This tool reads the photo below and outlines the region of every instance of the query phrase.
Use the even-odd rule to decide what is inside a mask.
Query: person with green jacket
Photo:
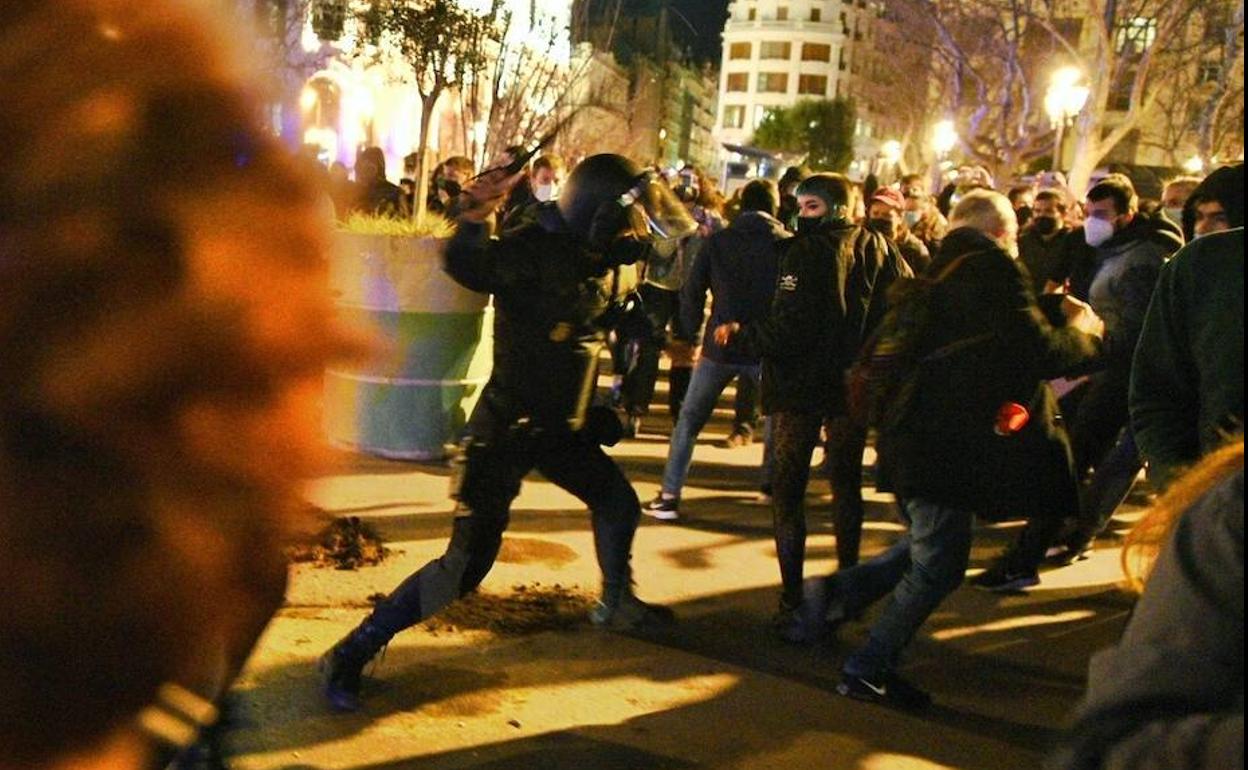
[[[1197,238],[1162,268],[1133,359],[1130,386],[1130,417],[1140,453],[1148,463],[1150,479],[1163,487],[1186,467],[1227,441],[1231,433],[1242,431],[1244,411],[1244,236],[1241,206],[1237,229]]]

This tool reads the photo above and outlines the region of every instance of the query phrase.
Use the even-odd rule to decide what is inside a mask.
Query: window
[[[725,128],[742,128],[744,124],[745,114],[745,107],[742,105],[725,105],[724,108],[722,126]]]
[[[812,8],[810,15],[810,21],[815,22],[821,22],[821,8]]]
[[[751,58],[752,52],[752,47],[750,42],[739,42],[737,43],[732,43],[729,48],[729,60],[747,60]]]
[[[787,42],[773,41],[763,41],[760,46],[760,59],[787,60],[791,57],[791,43]]]
[[[787,91],[788,76],[787,73],[760,73],[758,80],[758,91],[764,93],[783,93]]]
[[[808,75],[804,74],[799,76],[798,85],[798,94],[825,96],[827,92],[827,77],[818,75]]]
[[[727,73],[725,89],[728,92],[744,92],[748,91],[748,73],[741,72]]]
[[[1118,53],[1130,56],[1139,56],[1150,47],[1156,39],[1157,29],[1157,24],[1155,19],[1140,17],[1135,17],[1119,25],[1115,31],[1115,49]]]
[[[776,13],[776,19],[782,21],[788,20],[788,10],[789,10],[787,6],[778,6]]]
[[[1198,83],[1202,84],[1218,82],[1222,69],[1221,64],[1205,62],[1201,64],[1199,70]]]
[[[752,21],[756,20],[757,13],[756,9],[751,7],[747,12],[747,20]]]
[[[802,44],[801,57],[802,61],[809,61],[830,62],[831,46],[827,44],[807,43]]]

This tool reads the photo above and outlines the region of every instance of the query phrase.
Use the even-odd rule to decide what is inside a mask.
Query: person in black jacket
[[[726,229],[712,235],[697,255],[682,291],[676,339],[693,346],[702,324],[707,289],[714,295],[708,328],[733,319],[749,324],[767,314],[776,281],[778,253],[790,235],[775,217],[779,201],[776,184],[762,178],[746,184],[741,197],[743,213]],[[695,441],[710,415],[721,392],[734,378],[749,379],[757,386],[760,378],[759,356],[739,351],[726,351],[710,334],[703,340],[702,355],[694,369],[678,421],[673,432],[660,493],[644,508],[644,513],[660,520],[676,520],[680,496],[691,461]]]
[[[855,357],[868,331],[883,317],[885,289],[897,276],[909,273],[898,253],[882,235],[851,223],[853,183],[838,174],[815,174],[805,179],[796,190],[799,209],[797,237],[781,256],[776,289],[769,314],[753,323],[725,322],[715,328],[715,341],[729,351],[762,356],[762,410],[772,418],[772,489],[776,544],[783,586],[776,623],[784,639],[803,642],[795,618],[801,599],[806,533],[804,499],[812,452],[826,419],[847,414],[843,372]],[[861,445],[857,445],[857,474],[841,472],[854,464],[834,461],[833,490],[841,505],[835,518],[839,554],[856,561],[861,525]],[[847,437],[828,452],[852,457],[855,442]],[[847,501],[857,496],[857,512]]]
[[[357,709],[363,665],[396,633],[432,615],[479,584],[494,564],[522,478],[533,468],[589,505],[604,587],[590,620],[601,627],[626,628],[671,621],[671,610],[643,602],[633,594],[630,564],[631,545],[640,516],[639,500],[623,474],[598,444],[618,441],[622,426],[612,411],[590,406],[599,355],[629,286],[636,284],[635,263],[644,256],[655,227],[667,227],[666,237],[681,237],[696,227],[667,188],[620,155],[590,156],[575,169],[559,202],[536,206],[532,220],[491,241],[484,221],[502,201],[515,177],[502,181],[494,171],[463,191],[457,232],[447,247],[444,266],[448,274],[467,289],[495,295],[494,368],[465,431],[452,497],[458,501],[452,535],[445,554],[408,577],[322,659],[326,696],[336,710]]]
[[[1094,338],[1079,329],[1098,330],[1083,304],[1072,300],[1065,306],[1074,318],[1066,327],[1052,328],[1038,308],[1028,277],[1013,258],[1018,225],[1006,197],[984,189],[966,194],[953,211],[951,230],[930,269],[935,276],[954,266],[933,290],[920,348],[923,355],[912,400],[877,439],[880,467],[885,470],[911,529],[887,552],[853,568],[808,581],[802,616],[810,635],[822,634],[831,612],[838,619],[857,616],[865,607],[891,593],[891,598],[871,628],[867,643],[844,662],[840,694],[917,709],[931,701],[928,695],[896,674],[902,650],[941,601],[961,583],[969,560],[973,515],[1003,512],[1034,515],[1071,510],[1076,496],[1069,446],[1055,419],[1055,401],[1046,381],[1094,357],[1098,347]]]

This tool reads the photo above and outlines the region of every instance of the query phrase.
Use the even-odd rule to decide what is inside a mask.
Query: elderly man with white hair
[[[803,616],[811,634],[859,614],[876,600],[889,596],[864,645],[844,661],[838,693],[911,710],[927,706],[931,696],[897,675],[902,651],[942,600],[961,584],[968,563],[975,514],[1031,516],[1062,515],[1077,503],[1067,438],[1055,421],[1055,401],[1046,381],[1090,359],[1098,350],[1096,321],[1081,303],[1070,302],[1071,322],[1060,328],[1050,325],[1038,307],[1028,277],[1016,262],[1017,221],[1007,198],[989,190],[967,192],[952,212],[950,230],[928,272],[930,290],[910,293],[912,300],[926,303],[913,377],[914,395],[878,428],[879,474],[889,480],[910,531],[885,552],[858,566],[806,582]]]

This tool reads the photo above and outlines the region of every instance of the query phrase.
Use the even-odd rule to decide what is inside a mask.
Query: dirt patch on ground
[[[576,585],[566,586],[559,584],[544,586],[539,581],[527,584],[516,584],[508,593],[493,593],[480,591],[466,596],[422,624],[425,629],[432,633],[466,630],[485,630],[501,635],[520,635],[552,630],[562,630],[586,623],[588,612],[595,602],[595,596]]]
[[[372,527],[354,516],[333,519],[307,542],[292,547],[288,552],[292,561],[343,570],[354,570],[361,567],[379,564],[394,552],[385,547],[380,536]]]
[[[501,562],[521,564],[539,562],[552,567],[559,567],[574,561],[578,554],[570,547],[561,543],[537,539],[505,537],[503,541],[497,560]]]

